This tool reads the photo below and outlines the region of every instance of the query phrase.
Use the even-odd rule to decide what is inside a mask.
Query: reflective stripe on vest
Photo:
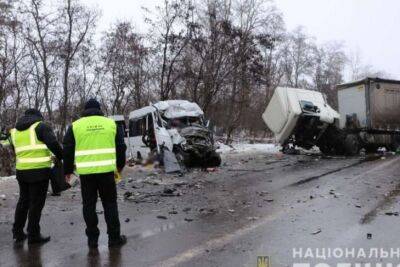
[[[11,141],[14,147],[16,155],[16,170],[24,170],[46,168],[51,168],[51,155],[50,151],[44,143],[38,140],[35,129],[39,124],[41,122],[36,122],[27,129],[23,131],[19,131],[15,128],[11,130]]]
[[[75,140],[75,164],[77,173],[82,175],[91,174],[113,172],[116,168],[116,151],[115,147],[116,127],[114,120],[101,116],[90,116],[88,117],[84,117],[74,122],[72,125],[73,132]]]

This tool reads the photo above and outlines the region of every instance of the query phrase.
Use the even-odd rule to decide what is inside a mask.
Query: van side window
[[[140,119],[134,120],[130,120],[129,123],[129,135],[132,137],[138,136],[142,136],[144,134],[146,126],[146,118],[142,118]]]

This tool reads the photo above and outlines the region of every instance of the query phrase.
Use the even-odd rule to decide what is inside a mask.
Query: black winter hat
[[[31,108],[32,109],[28,109],[25,111],[25,115],[28,116],[37,116],[41,118],[43,118],[43,116],[41,112],[39,110]]]
[[[96,99],[92,98],[93,99],[89,99],[85,104],[84,108],[85,110],[90,109],[100,109],[100,104]]]

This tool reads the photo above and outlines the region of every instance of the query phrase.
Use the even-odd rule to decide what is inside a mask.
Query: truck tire
[[[335,153],[333,152],[331,147],[329,145],[325,144],[321,144],[320,146],[319,144],[319,148],[322,154],[327,155],[331,155]]]
[[[398,151],[400,148],[400,135],[394,135],[392,139],[392,143],[390,147],[390,149],[394,152]]]
[[[354,134],[350,134],[348,135],[347,135],[344,142],[344,146],[345,154],[350,156],[359,155],[360,145],[358,138],[358,136]]]

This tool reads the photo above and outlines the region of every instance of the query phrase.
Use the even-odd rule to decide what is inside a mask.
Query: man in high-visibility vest
[[[115,121],[104,116],[100,108],[100,104],[95,99],[91,99],[85,105],[85,109],[80,119],[72,123],[67,131],[63,141],[64,149],[64,169],[66,176],[66,180],[69,181],[74,170],[74,165],[80,177],[83,208],[83,215],[86,225],[86,234],[88,238],[88,246],[91,248],[97,248],[98,244],[98,239],[100,232],[98,228],[98,219],[96,211],[96,203],[99,195],[102,202],[109,240],[108,247],[116,247],[124,245],[127,241],[126,236],[120,234],[120,224],[118,211],[116,185],[114,177],[116,172],[121,172],[125,165],[126,155],[126,146],[124,140],[123,128],[117,127]]]
[[[11,143],[16,155],[16,177],[19,185],[20,193],[15,213],[15,220],[13,226],[13,237],[16,242],[20,242],[24,240],[28,237],[28,243],[47,243],[50,239],[49,235],[46,237],[41,235],[40,224],[41,213],[45,203],[50,176],[50,170],[52,162],[51,158],[53,153],[59,160],[62,160],[62,149],[57,140],[51,127],[43,122],[43,117],[39,110],[32,109],[28,109],[25,113],[17,122],[15,128],[10,130]],[[28,224],[27,228],[28,236],[24,233],[24,227],[28,216]]]

